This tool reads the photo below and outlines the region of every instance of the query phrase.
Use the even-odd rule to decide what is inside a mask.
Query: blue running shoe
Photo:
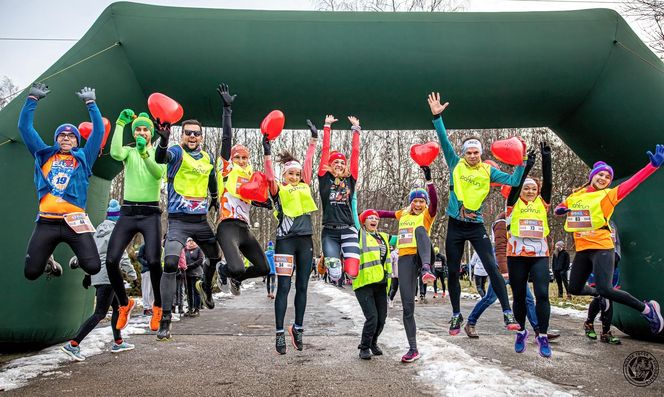
[[[135,348],[135,345],[123,341],[122,343],[118,344],[114,342],[112,346],[111,351],[113,353],[117,353],[125,351],[132,350]]]
[[[652,300],[644,303],[650,308],[649,313],[643,315],[649,323],[650,329],[652,333],[656,335],[662,332],[662,330],[664,327],[664,318],[663,318],[660,310],[660,306],[657,301]]]
[[[72,358],[77,361],[84,361],[85,357],[80,353],[80,346],[75,346],[71,345],[71,342],[68,342],[67,344],[61,347],[61,350]]]
[[[539,355],[545,358],[550,358],[552,353],[549,343],[548,338],[546,335],[536,336],[536,342],[539,348]]]
[[[526,329],[523,331],[517,332],[516,336],[515,345],[515,352],[518,353],[522,353],[526,351],[527,345],[527,341],[529,333]]]

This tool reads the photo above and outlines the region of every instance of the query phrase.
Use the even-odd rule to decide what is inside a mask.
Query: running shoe
[[[422,274],[422,282],[426,285],[434,285],[432,284],[436,281],[436,277],[429,271],[423,271]]]
[[[435,299],[439,296],[437,295],[439,294],[435,293],[434,292],[433,299]]]
[[[401,359],[402,363],[411,363],[417,360],[421,357],[417,349],[415,349],[411,348],[405,355],[403,355]]]
[[[586,321],[585,323],[584,321],[584,329],[586,337],[593,340],[597,340],[597,334],[595,330],[594,331],[594,326],[593,324]]]
[[[170,313],[162,315],[162,316],[157,333],[157,341],[167,341],[171,339],[171,332],[170,334],[171,327],[171,314]]]
[[[539,350],[539,355],[545,358],[550,358],[552,354],[552,352],[549,344],[548,337],[545,335],[541,335],[537,337],[536,338],[536,342],[538,346]]]
[[[195,284],[195,287],[199,294],[201,299],[205,306],[209,309],[214,309],[215,305],[212,295],[212,290],[208,291],[202,280],[198,280]]]
[[[475,325],[470,325],[472,324],[468,323],[464,326],[464,330],[468,337],[474,339],[479,338],[479,336],[477,332],[476,333]]]
[[[513,314],[510,310],[509,312],[504,312],[503,315],[505,326],[507,330],[513,331],[517,331],[520,329],[520,325],[517,323]]]
[[[459,315],[452,315],[451,320],[448,322],[450,323],[449,334],[453,336],[458,335],[460,332],[460,328],[464,321],[463,317],[460,313]]]
[[[293,324],[288,329],[288,331],[291,337],[291,341],[293,346],[299,351],[303,351],[303,344],[302,340],[303,334],[303,329],[295,329]]]
[[[80,346],[75,346],[71,345],[71,342],[68,342],[68,343],[62,346],[61,349],[62,351],[77,361],[84,361],[85,357],[80,353]]]
[[[281,354],[282,355],[286,354],[286,346],[285,335],[283,331],[281,332],[277,332],[276,335],[276,339],[275,346],[277,353]]]
[[[79,268],[78,260],[79,259],[75,256],[70,259],[69,264],[70,269],[74,270],[78,268]]]
[[[195,309],[191,312],[190,317],[195,318],[193,317],[198,317],[200,316],[200,312],[198,308],[196,309]]]
[[[118,319],[115,327],[119,330],[123,330],[127,325],[131,316],[131,312],[135,305],[135,301],[129,297],[128,304],[124,306],[120,306],[118,310],[119,312]]]
[[[113,353],[119,353],[125,351],[133,350],[135,347],[135,345],[122,341],[122,343],[118,344],[114,342],[112,346],[111,351]]]
[[[516,333],[515,346],[515,352],[518,353],[522,353],[526,351],[527,345],[527,341],[529,333],[527,330],[523,330],[525,331],[520,331]]]
[[[660,306],[656,300],[652,300],[644,303],[650,308],[649,314],[643,314],[643,315],[649,323],[650,329],[652,333],[656,335],[660,333],[664,327],[664,320],[660,310]]]
[[[370,360],[371,358],[371,353],[370,349],[360,349],[359,355],[360,359],[366,360]]]
[[[372,354],[376,356],[383,355],[383,351],[381,350],[377,344],[373,344],[370,348]]]
[[[59,277],[61,276],[63,271],[61,265],[57,262],[51,259],[49,259],[45,268],[44,273],[49,277]]]
[[[608,331],[610,332],[600,334],[600,341],[608,344],[615,345],[620,345],[621,343],[620,339],[612,335],[611,331]]]
[[[162,318],[163,312],[162,308],[157,306],[153,306],[151,319],[150,324],[150,329],[153,331],[157,331],[159,328],[160,322]]]
[[[230,290],[230,291],[233,295],[238,296],[241,294],[241,289],[240,291],[241,286],[241,282],[234,279],[229,278],[228,282]]]

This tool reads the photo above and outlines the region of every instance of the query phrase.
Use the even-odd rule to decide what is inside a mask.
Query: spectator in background
[[[195,288],[195,283],[203,278],[203,265],[205,257],[202,251],[194,241],[190,238],[188,238],[184,250],[186,263],[185,278],[188,307],[188,311],[184,316],[195,317],[199,316],[199,307],[201,306],[200,297]]]
[[[484,297],[486,293],[485,286],[487,281],[488,275],[476,251],[472,256],[469,264],[472,269],[472,272],[476,288],[480,296]]]
[[[569,254],[565,249],[565,243],[562,241],[558,241],[555,245],[555,249],[552,258],[552,269],[558,288],[558,297],[563,299],[563,285],[568,299],[572,299],[569,292],[568,281],[568,275],[567,275],[570,265],[570,258]]]
[[[172,308],[172,312],[175,313],[184,314],[184,295],[186,271],[187,267],[186,262],[185,248],[183,248],[180,253],[178,265],[178,269],[176,273],[176,287],[174,299]]]
[[[265,253],[270,269],[270,273],[266,276],[267,284],[266,282],[267,294],[268,299],[275,299],[274,291],[276,286],[276,272],[274,260],[274,249],[273,242],[269,240],[266,252]]]
[[[154,299],[154,294],[151,283],[149,267],[148,266],[147,259],[145,255],[145,244],[140,246],[137,255],[137,259],[141,266],[141,280],[142,302],[144,308],[143,313],[146,316],[152,316],[152,310]]]

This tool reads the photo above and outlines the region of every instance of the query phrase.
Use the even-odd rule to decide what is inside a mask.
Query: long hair
[[[304,166],[301,162],[292,155],[288,150],[285,150],[278,154],[278,161],[282,167],[288,162],[291,161],[296,161],[303,165]],[[302,169],[301,173],[300,182],[304,182]],[[282,172],[282,179],[283,177],[283,170]]]

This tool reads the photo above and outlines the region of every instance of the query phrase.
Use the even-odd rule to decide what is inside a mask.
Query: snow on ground
[[[9,390],[26,386],[28,382],[41,375],[46,376],[69,376],[70,372],[64,372],[57,369],[62,365],[74,362],[72,358],[59,349],[65,344],[61,343],[44,349],[32,355],[15,359],[7,363],[0,368],[0,390]],[[83,341],[80,345],[82,354],[87,357],[110,351],[113,339],[109,321],[103,326],[95,328]],[[149,325],[149,317],[137,316],[130,318],[129,324],[122,332],[123,336],[146,333]],[[127,342],[131,343],[131,339],[127,338]],[[85,360],[80,364],[85,366]]]
[[[569,392],[550,382],[519,370],[510,370],[476,360],[462,349],[440,337],[425,331],[417,330],[418,349],[424,356],[414,364],[421,379],[432,386],[442,395],[487,396],[485,395],[500,396],[522,395],[559,397],[572,396]],[[328,285],[316,283],[314,291],[331,298],[330,305],[351,318],[354,324],[353,331],[360,333],[365,320],[359,305],[353,296]],[[405,332],[401,323],[393,318],[388,317],[379,344],[406,353],[407,344]]]

